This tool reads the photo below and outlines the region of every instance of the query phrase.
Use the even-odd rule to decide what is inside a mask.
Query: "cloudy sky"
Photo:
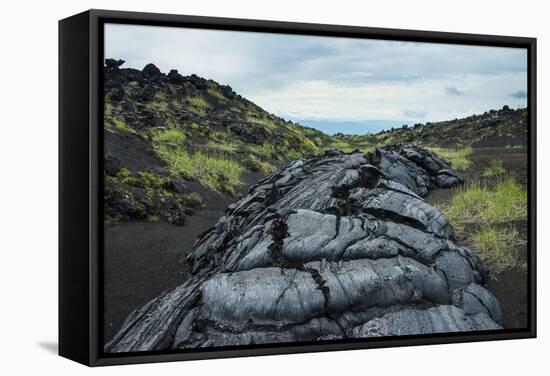
[[[274,34],[110,24],[105,28],[105,56],[125,60],[124,67],[140,68],[152,62],[165,72],[176,68],[182,75],[195,74],[232,86],[234,90],[267,110],[288,119],[301,120],[326,131],[326,123],[369,128],[378,121],[382,128],[400,124],[454,119],[499,108],[506,104],[512,107],[525,107],[527,99],[527,52],[522,49],[468,46]]]

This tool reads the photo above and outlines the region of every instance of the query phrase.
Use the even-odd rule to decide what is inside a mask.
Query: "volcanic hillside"
[[[182,76],[175,69],[164,75],[154,64],[149,64],[142,70],[120,68],[124,61],[107,58],[105,68],[105,132],[106,212],[108,222],[119,222],[134,218],[155,220],[160,219],[176,224],[184,224],[186,214],[202,205],[204,192],[213,191],[236,197],[248,182],[273,172],[285,162],[320,152],[331,143],[331,137],[319,131],[298,125],[275,116],[234,92],[232,88],[194,75]]]

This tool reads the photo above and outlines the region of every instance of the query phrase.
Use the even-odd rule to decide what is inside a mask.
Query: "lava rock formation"
[[[430,151],[411,145],[396,145],[377,149],[374,153],[355,152],[346,154],[332,149],[316,156],[297,160],[254,185],[245,197],[228,207],[225,215],[209,230],[200,237],[188,258],[193,267],[193,277],[173,290],[165,292],[131,314],[115,337],[105,347],[105,352],[118,352],[308,341],[500,329],[503,317],[498,301],[483,285],[488,271],[472,251],[455,243],[452,227],[443,215],[422,198],[432,189],[452,187],[463,182],[449,164]]]

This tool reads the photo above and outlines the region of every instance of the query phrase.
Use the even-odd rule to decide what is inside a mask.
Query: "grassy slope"
[[[242,175],[247,172],[270,173],[285,161],[320,152],[330,144],[330,137],[321,132],[286,121],[267,112],[258,106],[233,92],[229,87],[193,76],[174,83],[164,79],[152,84],[133,80],[124,81],[117,90],[124,94],[117,97],[113,90],[107,92],[105,99],[105,124],[107,132],[123,132],[135,134],[152,142],[155,151],[168,165],[169,172],[196,181],[209,188],[232,195],[242,183]],[[117,74],[125,77],[130,70],[120,69]]]

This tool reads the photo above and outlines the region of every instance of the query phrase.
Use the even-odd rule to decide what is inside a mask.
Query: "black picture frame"
[[[529,338],[536,336],[536,39],[532,38],[345,26],[177,15],[99,10],[90,10],[59,21],[59,355],[90,366],[265,355],[422,345]],[[103,144],[102,140],[103,120],[103,27],[104,23],[116,23],[262,32],[440,43],[526,48],[528,53],[528,174],[528,327],[524,329],[505,329],[496,331],[459,333],[344,341],[263,345],[176,351],[107,354],[103,353],[102,326],[103,313],[102,300],[102,271],[103,233],[102,198]]]

